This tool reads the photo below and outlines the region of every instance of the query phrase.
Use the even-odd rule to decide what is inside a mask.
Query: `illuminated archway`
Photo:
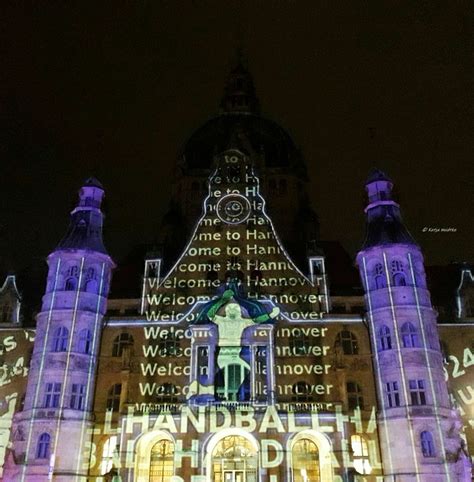
[[[213,436],[207,446],[206,456],[207,480],[214,482],[258,482],[258,445],[255,439],[248,433],[242,430],[230,429],[226,429]]]
[[[174,462],[175,442],[171,435],[164,431],[151,431],[141,436],[137,441],[135,445],[135,482],[171,482],[174,472]]]
[[[329,440],[325,435],[313,430],[306,430],[296,434],[288,441],[287,450],[288,480],[292,482],[333,482],[333,475],[331,459],[331,445]]]

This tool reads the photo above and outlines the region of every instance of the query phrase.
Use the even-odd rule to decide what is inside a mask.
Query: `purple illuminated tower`
[[[424,269],[423,257],[420,249],[402,222],[399,205],[392,199],[392,181],[382,171],[374,170],[367,180],[368,205],[365,209],[367,217],[367,235],[363,246],[357,257],[357,261],[364,286],[379,401],[378,422],[385,476],[384,481],[403,482],[454,482],[471,480],[470,467],[460,435],[461,423],[457,412],[451,406],[443,368],[443,362],[437,329],[436,314],[432,307]]]
[[[59,481],[84,480],[87,473],[83,458],[87,456],[88,438],[90,434],[95,373],[102,325],[110,283],[111,271],[114,265],[104,246],[102,239],[103,215],[100,208],[104,192],[102,185],[94,178],[86,180],[79,192],[79,203],[71,214],[71,221],[67,234],[47,259],[49,268],[46,288],[41,310],[37,316],[37,329],[23,410],[17,413],[14,420],[12,452],[5,471],[5,480],[26,481],[52,480]]]

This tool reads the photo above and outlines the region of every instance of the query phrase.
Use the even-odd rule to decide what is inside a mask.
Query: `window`
[[[92,343],[92,333],[88,329],[84,329],[79,332],[78,348],[78,352],[81,353],[85,354],[89,354],[91,353]]]
[[[348,406],[349,410],[353,410],[357,408],[363,409],[363,399],[362,392],[361,388],[359,384],[354,382],[347,382],[346,387],[347,392]]]
[[[424,380],[409,380],[409,387],[411,402],[412,405],[426,405],[426,401],[425,384]]]
[[[50,444],[51,438],[49,434],[48,433],[44,433],[39,436],[37,447],[36,456],[36,457],[40,459],[48,459],[50,456]]]
[[[235,401],[244,401],[249,399],[250,395],[249,370],[244,365],[234,363],[225,366],[216,374],[216,390],[218,398],[222,400]]]
[[[78,280],[79,270],[77,266],[72,266],[67,270],[66,275],[65,290],[68,291],[73,291],[77,288],[77,284]]]
[[[117,449],[117,437],[115,434],[105,441],[102,450],[102,460],[100,464],[100,474],[104,475],[110,472],[114,465],[114,463],[118,466],[119,457]]]
[[[67,327],[61,326],[56,328],[53,336],[52,349],[53,352],[63,352],[67,350],[68,339],[69,333]]]
[[[85,278],[85,291],[91,293],[97,293],[98,291],[97,275],[95,270],[93,267],[89,267],[87,270]]]
[[[12,322],[13,308],[11,304],[7,302],[1,307],[0,322],[6,322],[4,323]]]
[[[401,261],[397,260],[393,260],[391,263],[391,267],[393,284],[395,286],[406,286],[406,280],[403,267],[403,263]]]
[[[310,347],[309,341],[307,337],[300,331],[299,333],[295,335],[291,338],[289,343],[290,345],[291,353],[296,356],[303,356],[308,354]]]
[[[176,395],[177,391],[176,386],[170,383],[163,383],[158,389],[158,394],[157,403],[176,403],[177,399]]]
[[[44,404],[44,408],[58,408],[60,399],[61,387],[61,383],[46,383],[45,388]]]
[[[386,283],[384,271],[383,266],[381,263],[377,263],[374,267],[373,271],[374,289],[381,289],[386,287]]]
[[[413,324],[409,322],[407,322],[402,325],[401,329],[402,339],[402,343],[404,348],[412,348],[419,347],[419,341],[418,334],[417,330]]]
[[[298,402],[307,402],[311,401],[311,388],[309,384],[303,381],[299,381],[293,385],[292,389],[293,395],[293,401]]]
[[[171,441],[165,440],[160,440],[154,444],[151,450],[150,459],[149,480],[155,482],[170,482],[174,474],[174,445]]]
[[[364,438],[359,435],[351,435],[351,447],[353,454],[353,462],[355,470],[360,474],[370,474],[372,470],[369,460],[369,455],[367,442]]]
[[[379,347],[380,351],[383,351],[392,349],[391,334],[390,329],[388,326],[384,325],[379,329],[379,339],[380,345]]]
[[[320,474],[319,453],[318,448],[314,441],[308,438],[303,438],[294,443],[291,451],[292,459],[292,463],[293,481],[295,482],[320,481]]]
[[[433,437],[430,431],[424,431],[420,433],[421,448],[423,456],[424,457],[435,457],[435,451]]]
[[[342,347],[343,353],[346,355],[353,355],[358,354],[358,345],[356,336],[351,332],[347,330],[344,330],[337,334],[336,340],[336,344]]]
[[[246,438],[240,435],[228,435],[220,440],[217,444],[212,453],[211,464],[212,470],[210,480],[217,482],[254,482],[258,480],[258,462],[259,456],[257,451],[251,442]]]
[[[197,346],[197,364],[198,382],[202,381],[203,379],[207,381],[207,378],[209,374],[209,347],[205,346]],[[199,382],[198,385],[199,388]]]
[[[112,356],[115,357],[121,357],[124,349],[125,347],[133,345],[133,338],[130,334],[126,333],[122,333],[114,339],[112,351]]]
[[[395,382],[387,382],[386,385],[386,393],[388,406],[391,408],[400,406],[400,399],[399,386],[397,381],[393,381]]]
[[[86,386],[82,384],[72,384],[70,403],[70,408],[78,410],[84,410],[85,402]]]
[[[168,335],[166,338],[161,340],[159,346],[159,352],[161,356],[179,356],[181,353],[180,341],[172,335]]]
[[[109,390],[106,402],[106,407],[108,410],[112,410],[116,412],[118,412],[120,408],[120,401],[122,386],[121,384],[114,384]]]

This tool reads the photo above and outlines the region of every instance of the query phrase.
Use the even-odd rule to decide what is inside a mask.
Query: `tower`
[[[114,265],[103,244],[102,235],[103,215],[100,208],[104,193],[103,186],[95,179],[89,178],[79,190],[79,203],[71,213],[70,225],[66,235],[55,250],[48,256],[48,276],[41,309],[37,316],[36,334],[23,410],[15,415],[12,433],[12,452],[6,467],[5,480],[31,481],[53,479],[59,481],[84,480],[87,472],[83,467],[83,458],[86,454],[88,432],[93,419],[92,407],[99,343],[110,283],[111,271]]]
[[[385,480],[409,482],[471,481],[470,466],[465,455],[464,445],[460,435],[461,423],[457,412],[451,407],[444,375],[436,318],[427,289],[423,258],[420,248],[403,224],[399,206],[392,197],[392,181],[380,170],[374,170],[367,180],[368,205],[365,209],[367,220],[367,232],[365,241],[357,257],[357,262],[364,287],[379,402],[378,420],[382,454],[385,470]]]

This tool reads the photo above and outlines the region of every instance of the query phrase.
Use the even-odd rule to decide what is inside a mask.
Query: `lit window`
[[[52,347],[52,352],[63,352],[67,350],[68,339],[69,333],[67,327],[61,326],[56,328],[53,336]]]
[[[349,410],[353,410],[357,408],[363,409],[363,401],[362,390],[359,384],[354,382],[347,382],[346,387],[347,392],[348,406]]]
[[[394,286],[406,286],[406,281],[402,262],[398,260],[393,260],[391,263],[391,267],[393,283]]]
[[[386,384],[386,388],[387,402],[389,407],[391,408],[400,406],[400,399],[399,386],[397,381],[393,381],[395,382],[387,382]]]
[[[121,384],[114,384],[109,390],[106,402],[106,408],[109,410],[113,410],[114,412],[118,412],[120,408],[120,402],[122,386]]]
[[[152,446],[150,457],[150,465],[149,480],[155,482],[171,482],[171,480],[174,475],[174,444],[167,440],[160,440]]]
[[[37,447],[36,456],[36,457],[40,459],[48,459],[50,455],[50,446],[51,438],[49,434],[48,433],[44,433],[39,436]]]
[[[421,446],[423,457],[435,457],[435,450],[433,438],[431,432],[426,431],[422,431],[420,435]]]
[[[347,330],[344,330],[337,334],[336,340],[336,344],[342,347],[343,353],[346,355],[354,355],[358,354],[358,345],[356,336],[351,332]]]
[[[90,354],[92,346],[92,333],[87,329],[82,329],[79,334],[78,347],[78,352],[81,353],[86,354]]]
[[[380,351],[383,351],[392,349],[392,345],[390,328],[388,326],[384,325],[379,329],[379,331]]]
[[[359,435],[351,435],[351,447],[353,454],[353,462],[355,470],[360,474],[370,474],[372,470],[369,460],[369,455],[367,442],[364,438]]]
[[[248,439],[239,435],[230,435],[221,439],[213,450],[211,462],[212,471],[210,480],[218,482],[253,482],[258,480],[258,453],[254,447]]]
[[[59,407],[61,388],[61,383],[46,383],[45,387],[44,404],[43,403],[44,408],[57,408]]]
[[[133,336],[127,333],[122,333],[114,339],[112,352],[112,356],[115,357],[121,357],[124,349],[125,347],[133,345]]]
[[[102,453],[102,460],[100,466],[100,473],[103,475],[109,473],[114,466],[114,462],[118,462],[117,443],[117,436],[115,435],[107,439],[103,446]]]
[[[320,474],[319,453],[317,445],[313,441],[308,438],[303,438],[294,443],[291,453],[292,457],[292,462],[293,482],[320,481]]]
[[[409,322],[405,322],[401,327],[402,343],[404,348],[415,348],[420,346],[419,341],[418,334],[417,330],[413,324]]]
[[[412,405],[426,405],[426,399],[425,384],[424,380],[409,380],[409,387],[411,402]]]
[[[70,408],[78,410],[84,410],[86,389],[86,386],[82,384],[72,384],[71,393],[70,404]]]

